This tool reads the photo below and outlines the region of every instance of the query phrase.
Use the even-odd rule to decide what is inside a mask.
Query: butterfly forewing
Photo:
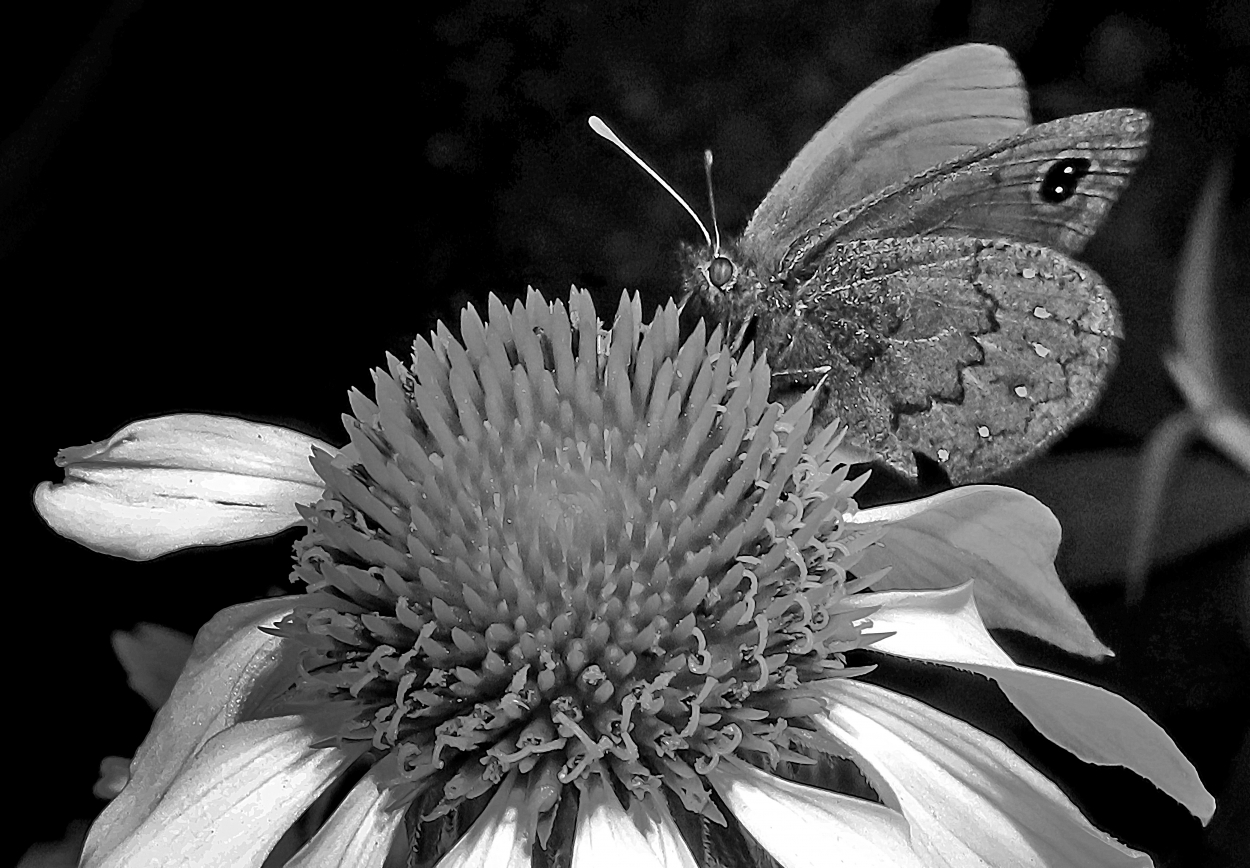
[[[1030,123],[1027,96],[1020,74],[1006,51],[996,46],[975,44],[958,46],[926,56],[871,85],[845,105],[801,150],[762,201],[745,230],[742,241],[745,254],[759,261],[775,264],[793,241],[812,227],[884,188],[906,181],[922,171],[1024,130]]]
[[[1149,118],[1145,113],[1128,108],[1069,117],[1029,128],[1025,132],[919,174],[907,182],[874,195],[811,230],[791,246],[781,263],[781,272],[804,267],[805,262],[819,256],[829,243],[860,238],[938,234],[959,237],[1006,238],[1043,244],[1064,253],[1079,253],[1102,221],[1144,155],[1148,138]],[[1062,177],[1055,171],[1067,165],[1081,165],[1080,175],[1069,186],[1057,187]]]

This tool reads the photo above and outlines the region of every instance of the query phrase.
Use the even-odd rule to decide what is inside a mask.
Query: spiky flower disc
[[[417,340],[412,370],[389,356],[389,371],[375,371],[376,400],[351,393],[350,445],[336,458],[320,453],[313,462],[326,484],[324,498],[302,512],[310,530],[297,547],[295,575],[310,587],[308,601],[274,631],[304,644],[297,696],[332,724],[329,739],[367,742],[389,783],[392,806],[410,805],[410,829],[452,823],[448,845],[505,779],[529,789],[539,848],[563,847],[560,803],[594,776],[611,783],[625,803],[662,791],[687,811],[724,823],[704,776],[729,754],[762,767],[809,762],[807,716],[823,708],[813,683],[863,672],[846,667],[843,652],[865,643],[853,622],[865,613],[840,604],[856,587],[845,571],[875,534],[842,534],[841,522],[855,487],[834,457],[839,438],[831,428],[808,438],[810,403],[783,408],[768,402],[770,369],[748,351],[737,360],[701,328],[679,347],[676,308],[670,303],[644,329],[638,299],[624,299],[612,330],[601,330],[588,294],[573,291],[568,310],[533,293],[509,312],[492,296],[487,325],[466,307],[459,343],[441,326],[430,342]]]

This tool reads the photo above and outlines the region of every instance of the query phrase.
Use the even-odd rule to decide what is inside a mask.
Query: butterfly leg
[[[786,390],[793,388],[804,388],[814,386],[832,370],[832,366],[827,365],[785,370],[771,372],[772,386],[774,392]]]
[[[805,393],[815,387],[818,391],[814,408],[818,414],[830,402],[829,376],[833,369],[832,365],[823,365],[801,368],[772,371],[770,395],[773,400],[777,400],[787,407]]]
[[[780,370],[773,372],[770,397],[788,408],[809,390],[815,388],[816,393],[812,408],[814,424],[821,426],[836,422],[848,430],[842,446],[855,462],[867,462],[879,459],[908,478],[915,478],[916,470],[913,457],[893,436],[890,426],[891,417],[888,403],[881,401],[859,372],[840,358],[834,358],[831,364]]]

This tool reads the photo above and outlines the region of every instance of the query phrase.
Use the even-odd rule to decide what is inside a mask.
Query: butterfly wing
[[[1019,133],[1030,124],[1026,92],[1020,75],[1006,51],[996,46],[971,44],[932,53],[873,84],[850,101],[799,152],[754,213],[743,235],[742,250],[752,261],[774,266],[796,238],[816,225],[885,188],[907,180],[925,170],[987,144]]]
[[[1003,240],[933,236],[869,239],[837,243],[820,260],[809,279],[786,287],[777,284],[767,302],[774,314],[760,320],[755,337],[783,381],[774,385],[774,396],[786,399],[785,377],[792,377],[792,391],[797,395],[829,366],[818,408],[822,423],[840,418],[858,444],[906,475],[915,477],[914,449],[940,462],[957,485],[1005,470],[1048,446],[1092,406],[1113,365],[1120,331],[1113,299],[1096,274],[1066,256],[1038,245]]]
[[[1077,254],[1095,232],[1146,152],[1150,122],[1148,114],[1132,109],[1118,109],[1071,116],[1031,127],[1021,134],[935,167],[858,203],[795,241],[783,259],[781,271],[787,272],[821,256],[820,250],[832,242],[882,236],[939,235],[1012,239],[1040,244],[1068,254]]]

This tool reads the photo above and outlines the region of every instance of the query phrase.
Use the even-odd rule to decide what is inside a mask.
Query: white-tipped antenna
[[[705,174],[706,178],[711,215],[715,237],[715,245],[713,251],[714,256],[719,256],[720,239],[717,215],[715,206],[712,177],[713,154],[708,148],[704,153]]]
[[[697,224],[705,238],[709,248],[713,247],[712,239],[707,229],[702,221],[687,203],[669,184],[626,145],[619,138],[598,116],[590,116],[589,125],[593,131],[615,145],[634,161],[655,180],[687,211]],[[718,235],[716,249],[719,250],[719,237]]]

